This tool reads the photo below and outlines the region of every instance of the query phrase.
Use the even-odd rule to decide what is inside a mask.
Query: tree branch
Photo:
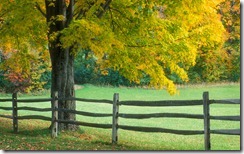
[[[117,12],[123,17],[131,22],[133,22],[130,18],[126,17],[126,15],[119,10],[115,8],[109,7],[112,11],[113,10]]]
[[[161,46],[163,44],[155,44],[151,45],[125,45],[126,47],[135,48],[139,48],[148,47]]]
[[[40,13],[46,18],[47,17],[43,10],[41,9],[40,5],[36,2],[35,6]]]
[[[66,24],[68,24],[65,26],[69,25],[73,18],[74,13],[73,15],[74,11],[74,2],[75,4],[74,0],[70,0],[70,2],[68,6],[66,11],[67,13],[67,20]]]
[[[75,10],[74,11],[76,12],[76,10],[77,10],[77,13],[75,13],[74,14],[75,17],[76,15],[76,19],[81,19],[85,14],[94,4],[94,2],[91,3],[87,2],[87,3],[89,6],[89,8],[85,10],[80,7],[76,7],[78,8]]]
[[[73,15],[76,16],[76,19],[80,19],[82,16],[83,14],[84,16],[85,11],[81,9],[80,11],[76,11],[78,12]]]
[[[109,6],[112,1],[113,0],[106,0],[104,4],[101,5],[102,9],[103,10],[98,11],[96,15],[98,18],[101,18],[106,11],[109,7]]]
[[[116,30],[115,29],[114,23],[113,16],[111,9],[109,7],[109,12],[110,14],[112,27],[112,31]]]

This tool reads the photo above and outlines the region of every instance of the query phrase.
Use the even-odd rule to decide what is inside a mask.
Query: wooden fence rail
[[[115,144],[118,142],[118,129],[145,132],[152,132],[169,133],[183,135],[191,135],[204,134],[204,142],[205,150],[211,150],[210,134],[238,135],[240,135],[240,129],[228,129],[210,130],[210,120],[219,120],[240,121],[240,116],[211,116],[209,110],[211,104],[240,104],[240,99],[216,100],[210,100],[208,92],[203,92],[203,100],[175,100],[153,101],[119,101],[119,93],[114,93],[113,100],[99,99],[101,100],[94,99],[72,98],[58,98],[57,92],[51,95],[51,98],[31,99],[17,99],[17,95],[15,92],[12,96],[12,99],[0,99],[0,103],[3,102],[12,102],[12,107],[0,107],[1,110],[12,110],[12,116],[6,115],[0,115],[0,117],[12,119],[13,121],[13,129],[14,133],[18,133],[18,120],[31,119],[36,119],[43,120],[51,122],[51,137],[57,137],[58,131],[58,123],[62,123],[79,125],[83,126],[99,128],[108,129],[112,129],[112,143]],[[150,127],[129,126],[125,125],[119,125],[119,118],[137,119],[158,118],[181,118],[202,119],[204,123],[204,130],[177,130],[164,128]],[[139,114],[135,114],[119,113],[119,105],[128,106],[136,106],[141,107],[145,106],[149,107],[158,107],[181,106],[192,106],[199,105],[203,106],[203,114],[174,113],[159,113]],[[65,109],[58,108],[58,100],[75,100],[81,102],[102,103],[113,104],[113,113],[95,113]],[[105,124],[91,123],[79,121],[75,121],[58,119],[58,112],[66,112],[84,116],[95,117],[112,117],[112,124]],[[52,112],[52,116],[48,117],[39,115],[32,115],[18,116],[18,110],[26,110],[40,112]],[[51,102],[51,108],[40,108],[24,106],[18,107],[17,103],[30,103]]]
[[[169,106],[188,106],[199,105],[203,105],[203,104],[202,100],[171,100],[167,101],[168,100],[164,101],[122,101],[118,103],[118,105],[122,105],[135,106],[148,106],[152,107]]]
[[[205,150],[211,150],[210,136],[211,132],[213,134],[240,135],[240,129],[213,130],[210,129],[210,120],[221,120],[240,121],[240,116],[210,116],[210,104],[240,104],[240,99],[218,100],[209,100],[209,93],[204,91],[202,100],[185,100],[155,101],[119,101],[119,99],[114,101],[113,110],[113,125],[112,142],[117,144],[118,138],[118,129],[130,130],[144,132],[157,132],[177,134],[184,135],[191,135],[204,134],[204,142]],[[121,125],[118,124],[118,118],[130,118],[134,119],[157,118],[164,118],[162,117],[173,118],[183,118],[204,119],[204,130],[178,130],[162,128],[150,127],[140,127]],[[139,114],[133,114],[119,113],[119,105],[136,106],[144,106],[157,107],[180,106],[184,106],[203,105],[203,114],[196,114],[174,113],[161,113]]]
[[[140,127],[142,126],[138,127],[132,126],[122,125],[120,125],[117,127],[125,130],[130,130],[144,132],[154,132],[169,133],[173,134],[186,135],[193,135],[204,134],[204,131],[194,130],[177,130],[164,128],[150,127]]]
[[[203,115],[197,114],[192,114],[176,113],[158,113],[142,114],[128,114],[120,113],[119,112],[118,117],[124,118],[139,119],[154,118],[163,118],[161,117],[170,118],[187,118],[200,119],[204,119]]]

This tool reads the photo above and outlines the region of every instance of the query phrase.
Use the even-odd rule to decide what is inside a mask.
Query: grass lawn
[[[0,142],[0,149],[7,150],[175,150],[204,150],[204,135],[178,135],[163,133],[147,133],[123,130],[119,129],[119,134],[118,145],[111,145],[111,129],[105,129],[86,127],[81,126],[79,131],[75,132],[63,132],[59,133],[58,138],[52,139],[48,128],[51,123],[39,120],[19,120],[19,134],[12,134],[12,121],[9,119],[0,118],[0,136],[2,140]],[[202,99],[202,92],[209,91],[210,99],[220,99],[231,98],[236,99],[240,98],[240,84],[225,84],[223,85],[209,85],[187,86],[181,86],[179,89],[179,94],[171,97],[165,90],[156,90],[139,88],[113,87],[102,87],[90,85],[82,85],[80,89],[76,90],[76,97],[81,98],[104,99],[113,100],[113,93],[119,93],[120,100],[179,100]],[[183,130],[203,130],[203,120],[180,118],[154,118],[137,120],[135,119],[127,119],[119,118],[119,124],[124,125],[156,127]],[[120,113],[182,113],[203,114],[203,106],[175,107],[142,107],[120,106]],[[240,136],[224,135],[219,135],[211,134],[211,150],[240,150]],[[77,102],[77,110],[89,112],[104,113],[112,113],[112,105],[102,103],[98,104],[93,103]],[[210,107],[210,115],[240,115],[240,105],[226,105],[212,104]],[[240,129],[240,122],[211,120],[211,129]],[[87,122],[112,124],[112,117],[97,118],[82,116],[77,116],[77,120]],[[18,115],[40,115],[51,116],[51,112],[37,112],[20,110]],[[31,106],[43,108],[50,107],[50,102],[45,103],[21,104],[17,106]],[[19,98],[42,98],[49,97],[48,93],[40,96],[23,95]],[[11,115],[11,111],[0,110],[0,114]],[[11,102],[1,103],[0,101],[0,106],[11,106]],[[10,95],[2,95],[0,98],[5,98]]]

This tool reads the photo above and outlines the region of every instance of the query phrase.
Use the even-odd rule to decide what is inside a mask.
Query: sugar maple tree
[[[112,68],[133,82],[140,82],[140,78],[145,74],[150,77],[150,86],[157,88],[165,88],[171,94],[176,94],[176,88],[173,82],[166,76],[175,72],[184,82],[188,80],[186,70],[194,64],[198,50],[203,46],[219,46],[223,41],[223,33],[224,29],[215,10],[216,5],[222,0],[176,0],[172,1],[168,0],[64,0],[2,0],[0,7],[0,41],[1,45],[5,45],[5,40],[11,39],[16,49],[21,50],[20,43],[24,41],[29,42],[31,46],[44,48],[48,45],[52,67],[52,85],[51,90],[52,94],[57,90],[59,98],[75,96],[74,89],[74,73],[73,66],[76,53],[81,49],[91,50],[97,58],[97,62],[105,72],[107,68]],[[59,108],[75,109],[75,101],[59,101]],[[75,120],[75,115],[66,113],[59,113],[59,118]],[[75,129],[76,126],[60,124],[59,129]]]

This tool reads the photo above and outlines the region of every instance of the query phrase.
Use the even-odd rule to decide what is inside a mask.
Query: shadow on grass
[[[37,129],[29,130],[22,130],[17,133],[20,135],[34,137],[40,137],[40,136],[44,137],[49,136],[51,137],[51,130],[48,128],[44,128],[40,129],[36,128]]]
[[[44,137],[49,136],[51,137],[51,129],[50,127],[48,128],[37,128],[31,129],[31,130],[27,128],[25,130],[21,130],[17,133],[21,135],[29,136],[33,137],[40,136]],[[66,131],[60,131],[59,129],[58,133],[58,137],[61,136],[63,135],[61,134],[73,134],[71,133],[78,134],[83,134],[85,133],[84,130],[83,130],[79,128],[78,130],[74,131],[64,130]]]
[[[131,145],[132,146],[121,144],[113,144],[110,142],[99,140],[94,141],[90,142],[95,146],[107,147],[111,148],[108,150],[121,151],[130,151],[134,149],[136,149],[136,147],[135,147]]]

